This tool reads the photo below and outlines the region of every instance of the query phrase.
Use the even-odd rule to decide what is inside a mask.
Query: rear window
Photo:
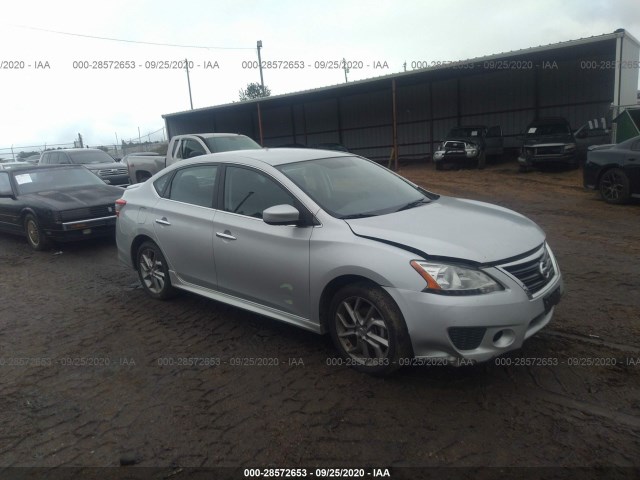
[[[70,157],[73,163],[78,164],[86,164],[109,163],[113,163],[115,160],[110,155],[103,151],[99,150],[85,150],[87,151],[66,152]]]
[[[259,149],[262,147],[249,137],[241,135],[236,136],[231,136],[211,137],[204,139],[209,149],[212,153],[217,153],[221,152],[243,150]]]

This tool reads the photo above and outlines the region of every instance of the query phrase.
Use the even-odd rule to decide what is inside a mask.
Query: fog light
[[[504,329],[497,332],[493,337],[493,342],[494,346],[500,348],[504,348],[510,346],[515,340],[515,332],[510,329]]]

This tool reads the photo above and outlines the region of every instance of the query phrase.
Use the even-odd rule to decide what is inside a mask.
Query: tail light
[[[120,217],[119,216],[121,209],[128,203],[123,198],[119,198],[121,199],[116,200],[115,205],[115,211],[116,217]]]

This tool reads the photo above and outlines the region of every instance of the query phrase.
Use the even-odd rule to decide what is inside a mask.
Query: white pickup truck
[[[189,134],[173,136],[169,144],[166,157],[151,155],[128,155],[123,161],[127,166],[131,184],[144,182],[154,174],[180,160],[192,158],[202,155],[227,151],[257,149],[261,149],[260,145],[250,138],[243,135],[227,133],[206,133],[202,134]]]

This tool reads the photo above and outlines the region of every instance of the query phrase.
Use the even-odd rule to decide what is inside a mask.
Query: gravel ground
[[[582,188],[580,170],[518,173],[516,163],[499,163],[482,170],[435,171],[431,165],[405,165],[399,173],[437,193],[492,202],[519,211],[537,222],[546,232],[564,275],[567,291],[550,325],[520,349],[495,362],[469,367],[406,367],[389,379],[375,378],[330,364],[335,355],[330,339],[186,293],[168,302],[153,301],[138,287],[136,274],[118,264],[113,240],[70,245],[44,253],[31,252],[24,239],[0,234],[0,467],[116,467],[125,462],[157,478],[187,478],[188,467],[251,467],[306,468],[327,467],[389,468],[393,477],[422,478],[426,467],[474,467],[454,472],[463,476],[486,472],[475,467],[617,467],[614,478],[639,478],[640,454],[640,205],[610,206]],[[517,475],[546,476],[559,471],[517,469]],[[88,470],[82,473],[105,477],[105,470]],[[132,473],[131,467],[120,467],[106,472]],[[23,470],[10,468],[3,473],[10,477]]]

